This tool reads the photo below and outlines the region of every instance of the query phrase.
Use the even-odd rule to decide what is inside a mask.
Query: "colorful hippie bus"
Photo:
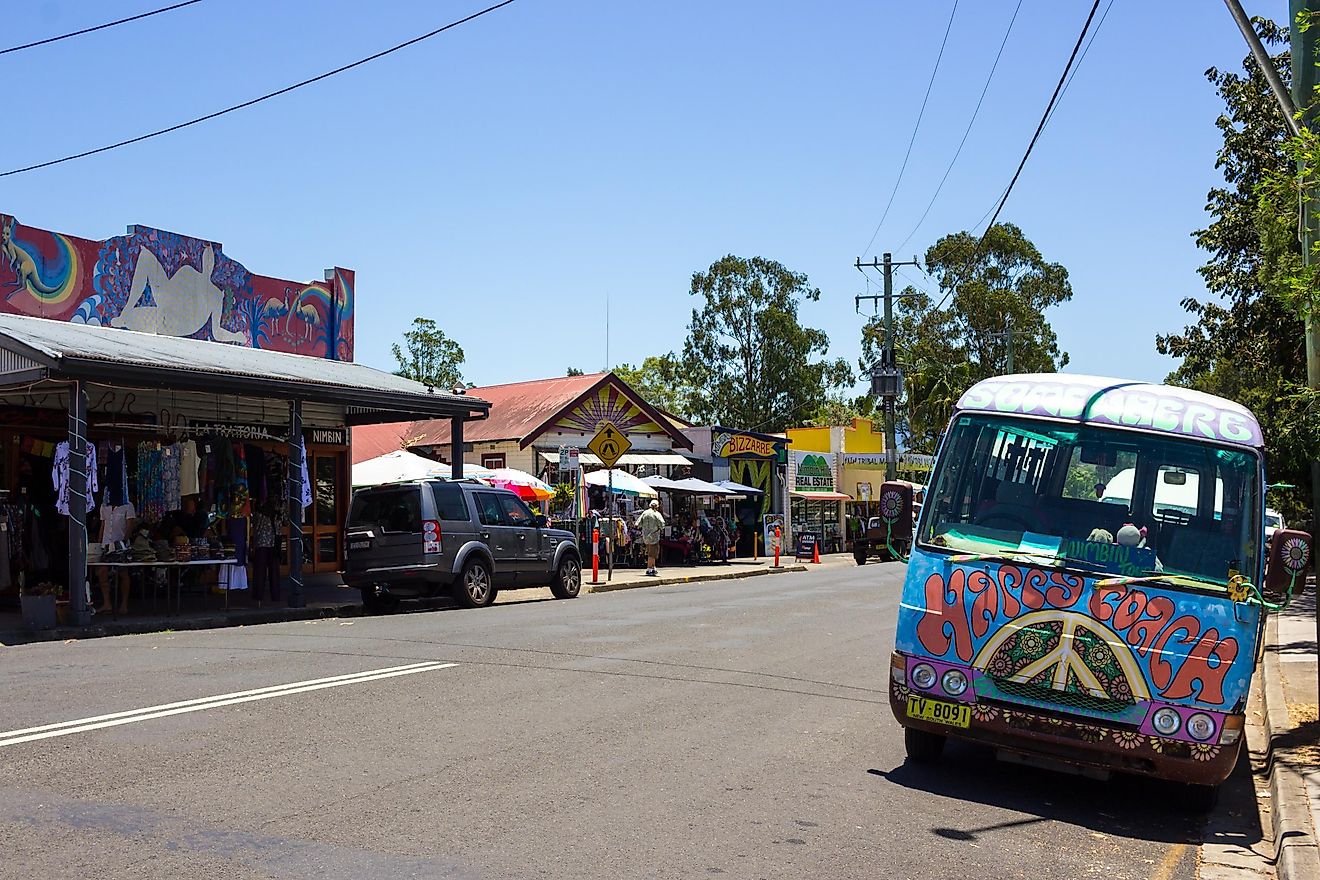
[[[1265,483],[1261,431],[1252,413],[1235,403],[1185,389],[1094,377],[1046,374],[1006,376],[980,382],[962,396],[944,438],[911,548],[891,665],[890,702],[912,761],[935,761],[949,736],[989,744],[1006,760],[1102,775],[1121,770],[1186,783],[1191,798],[1207,806],[1239,756],[1248,689],[1261,649],[1265,610],[1304,578],[1311,547],[1308,534],[1281,529],[1271,542],[1268,586],[1263,526]],[[903,484],[885,484],[879,501],[898,538],[910,516]]]

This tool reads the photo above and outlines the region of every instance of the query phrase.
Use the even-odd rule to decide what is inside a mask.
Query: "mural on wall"
[[[667,431],[651,419],[625,394],[611,383],[599,388],[596,393],[579,403],[554,425],[555,430],[593,434],[603,422],[608,421],[627,434],[663,434]]]
[[[0,214],[0,311],[175,336],[202,339],[340,360],[353,360],[354,272],[337,267],[325,282],[295,282],[251,274],[243,265],[223,254],[223,245],[142,226],[130,227],[128,234],[96,242],[25,226],[12,216]]]
[[[1228,712],[1244,701],[1253,670],[1252,649],[1260,608],[1119,579],[1093,577],[1016,565],[967,566],[950,563],[948,557],[916,551],[912,556],[895,645],[900,651],[972,666],[993,685],[1022,700],[1035,687],[1111,702],[1110,711],[1140,719],[1143,702],[1152,699],[1187,705],[1202,704]]]
[[[759,489],[764,494],[752,496],[738,504],[739,510],[748,509],[757,521],[772,510],[772,477],[773,473],[772,462],[763,459],[747,458],[734,458],[729,460],[730,478],[733,482]]]

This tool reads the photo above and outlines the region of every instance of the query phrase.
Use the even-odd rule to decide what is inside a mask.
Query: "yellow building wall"
[[[831,427],[802,427],[787,429],[786,434],[790,440],[792,449],[826,453],[831,452]]]

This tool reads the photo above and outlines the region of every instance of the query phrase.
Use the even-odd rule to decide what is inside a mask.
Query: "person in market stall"
[[[647,559],[647,566],[646,574],[650,576],[658,576],[657,568],[660,546],[661,535],[665,525],[665,520],[659,509],[660,505],[658,500],[652,500],[648,508],[639,519],[640,526]]]
[[[725,518],[721,515],[716,515],[712,520],[711,544],[713,551],[713,555],[718,557],[722,563],[727,564],[729,557],[729,542],[730,538]]]

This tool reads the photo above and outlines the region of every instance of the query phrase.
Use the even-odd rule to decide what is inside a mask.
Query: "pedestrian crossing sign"
[[[625,434],[609,421],[603,421],[597,433],[588,445],[589,449],[599,458],[604,466],[612,469],[619,459],[631,448],[632,444]]]

